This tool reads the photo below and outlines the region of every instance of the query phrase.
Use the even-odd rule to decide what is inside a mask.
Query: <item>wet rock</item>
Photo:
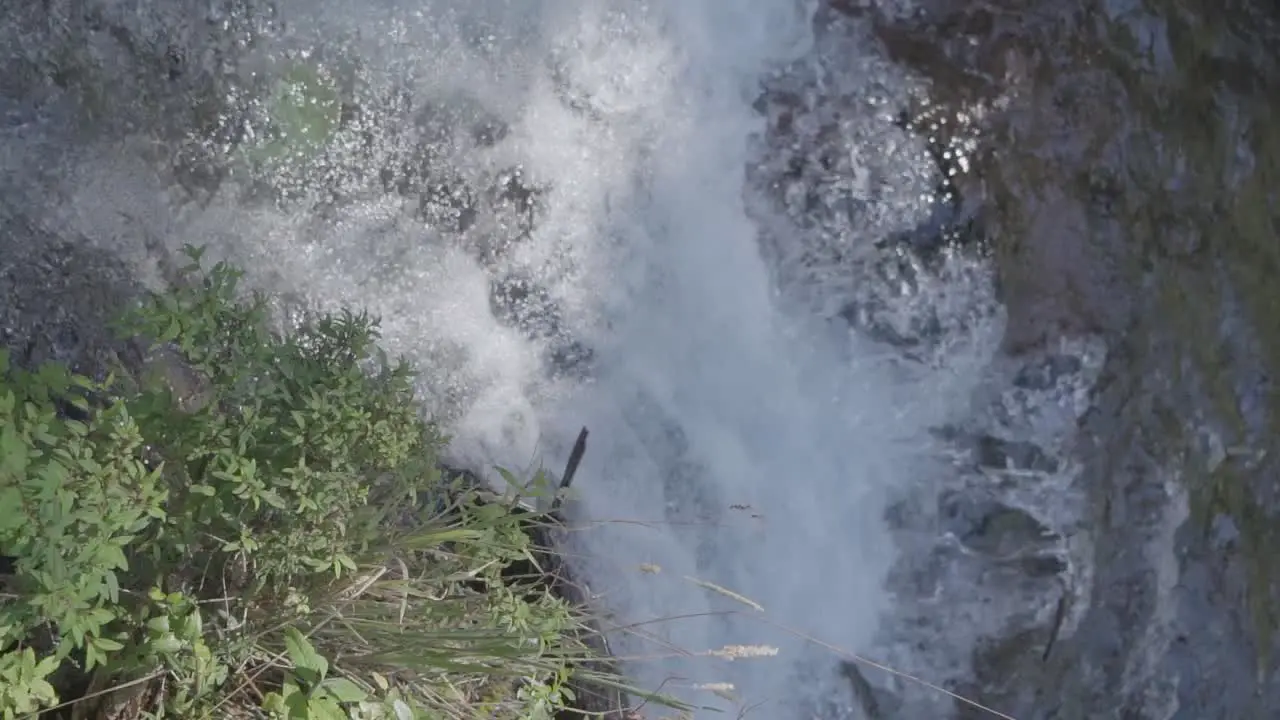
[[[1009,705],[1011,696],[1042,694],[1047,691],[1028,683],[1028,678],[1040,675],[1041,659],[1049,630],[1041,625],[1029,628],[1012,629],[1003,635],[985,640],[974,650],[972,664],[976,685],[961,689],[961,694],[970,697],[981,696],[989,706],[1002,712]],[[956,720],[989,720],[993,716],[987,710],[964,703],[957,703]]]
[[[458,236],[460,240],[483,265],[491,268],[500,264],[512,247],[529,237],[535,229],[541,209],[542,188],[528,182],[521,168],[513,167],[477,178],[467,179],[435,160],[422,159],[417,162],[418,167],[384,170],[384,185],[408,196],[416,195],[417,205],[416,216],[433,229]],[[416,154],[431,155],[426,149],[419,149]]]
[[[907,327],[899,327],[892,315],[892,311],[882,299],[873,296],[861,300],[848,302],[839,313],[839,317],[853,328],[865,334],[868,338],[902,350],[908,350],[918,347],[926,336],[936,335],[939,329],[936,322],[929,322],[929,318],[910,318],[907,323]]]
[[[1009,314],[1003,347],[1011,354],[1025,353],[1044,347],[1057,337],[1119,332],[1129,321],[1131,304],[1125,291],[1118,290],[1124,282],[1114,255],[1118,248],[1105,246],[1105,236],[1090,231],[1088,209],[1077,201],[1046,190],[1047,197],[1027,196],[1022,203],[1021,216],[1004,215],[1002,227],[997,230],[996,252],[1001,266],[1001,290]]]
[[[418,216],[430,227],[453,233],[462,233],[468,231],[474,224],[479,214],[478,202],[473,190],[460,180],[453,181],[434,179],[428,179],[419,197]],[[415,180],[412,174],[404,173],[395,182],[397,189],[407,192],[411,191],[413,185],[423,180]]]
[[[595,353],[593,349],[576,340],[563,340],[556,343],[550,351],[548,357],[548,363],[552,376],[556,378],[567,378],[584,379],[590,376]]]
[[[1072,355],[1056,354],[1051,354],[1046,357],[1027,364],[1015,375],[1014,384],[1018,387],[1030,390],[1047,390],[1055,386],[1062,377],[1078,373],[1083,369],[1083,363],[1080,358]]]
[[[1048,473],[1052,473],[1058,471],[1059,463],[1033,442],[1007,440],[984,434],[977,439],[975,450],[976,460],[979,465],[999,470],[1009,469]]]
[[[980,193],[969,195],[965,181],[974,128],[966,116],[930,106],[916,81],[869,51],[875,41],[864,25],[824,6],[816,15],[814,56],[767,79],[755,107],[765,119],[766,130],[757,140],[758,160],[748,168],[749,210],[761,225],[761,247],[786,292],[837,327],[844,323],[860,336],[881,344],[904,364],[945,365],[954,355],[947,341],[991,320],[996,308],[991,276],[983,257],[987,244]]]
[[[924,503],[918,495],[913,494],[897,499],[888,505],[884,514],[884,520],[892,530],[905,530],[913,526],[917,518],[925,515]]]
[[[1107,143],[1106,132],[1121,121],[1111,112],[1087,111],[1067,97],[1054,96],[1062,87],[1030,82],[1030,65],[1042,27],[1024,24],[1015,8],[1037,4],[1015,0],[993,6],[941,1],[928,3],[908,21],[879,10],[867,14],[890,57],[931,77],[933,101],[950,108],[986,108],[987,137],[981,152],[970,155],[975,168],[963,192],[992,210],[982,216],[999,268],[1001,293],[1008,312],[1005,348],[1015,354],[1039,348],[1058,335],[1120,329],[1130,319],[1125,272],[1134,264],[1119,235],[1097,232],[1097,209],[1065,189],[1038,181],[1066,164],[1087,165],[1086,148]],[[996,149],[1013,144],[1036,148],[1015,158]],[[1061,10],[1044,8],[1043,24],[1051,25]],[[1096,87],[1094,92],[1119,92],[1118,88]],[[1095,86],[1106,78],[1089,78]],[[1071,185],[1083,180],[1072,176]]]
[[[978,145],[967,117],[955,114],[946,106],[930,104],[910,111],[901,110],[894,120],[896,125],[923,138],[925,151],[938,171],[932,195],[935,200],[930,215],[910,231],[893,235],[876,243],[880,248],[893,247],[909,250],[928,267],[936,269],[945,250],[966,250],[980,253],[986,250],[988,239],[982,223],[981,197],[967,197],[964,180],[970,169],[969,157]]]
[[[480,147],[488,147],[502,140],[509,132],[509,126],[499,117],[483,105],[477,98],[461,93],[452,93],[447,96],[419,103],[413,113],[413,124],[423,142],[437,146],[453,146],[468,141]]]
[[[939,502],[939,516],[944,530],[951,533],[966,547],[975,552],[995,557],[1006,557],[1047,547],[1057,541],[1058,536],[1043,523],[1024,510],[1007,505],[993,498],[980,496],[971,492],[953,492],[944,495]]]
[[[1241,537],[1240,531],[1235,522],[1230,515],[1219,514],[1214,517],[1211,528],[1212,543],[1215,550],[1223,552],[1236,550]]]
[[[491,147],[502,141],[509,134],[509,126],[495,117],[487,116],[473,122],[471,128],[471,138],[478,147]]]
[[[582,342],[570,336],[562,324],[562,315],[557,302],[546,289],[524,275],[511,274],[491,281],[490,310],[498,320],[525,333],[530,337],[545,341],[544,358],[551,376],[582,378],[589,374],[594,351]]]
[[[519,329],[534,337],[548,337],[560,331],[561,315],[555,301],[547,290],[528,277],[520,275],[509,275],[490,282],[490,308],[495,317],[505,324]]]
[[[878,35],[892,56],[931,77],[937,101],[962,105],[985,101],[994,111],[984,119],[990,141],[977,170],[1009,319],[1004,348],[1015,355],[1039,352],[1060,335],[1100,333],[1110,348],[1077,448],[1090,505],[1083,538],[1091,580],[1046,662],[1032,662],[1031,640],[1016,623],[990,637],[973,659],[977,681],[965,690],[1012,717],[1121,720],[1218,720],[1271,717],[1280,705],[1280,676],[1275,671],[1280,590],[1274,559],[1280,550],[1280,503],[1274,495],[1275,460],[1242,462],[1223,453],[1199,455],[1198,427],[1211,423],[1225,446],[1275,451],[1278,403],[1258,399],[1280,368],[1280,313],[1276,312],[1274,282],[1280,271],[1273,169],[1280,160],[1274,97],[1257,93],[1280,73],[1273,49],[1280,40],[1280,18],[1271,4],[1233,2],[1213,7],[1182,0],[1117,10],[1087,3],[1008,0],[982,4],[929,0],[915,18],[876,16]],[[1070,369],[1050,363],[1017,376],[1024,389],[1044,390]],[[983,716],[957,703],[957,715]]]
[[[1068,571],[1068,565],[1065,559],[1055,554],[1045,554],[1043,555],[1032,555],[1020,558],[1018,564],[1021,571],[1029,577],[1038,578],[1045,578],[1059,576]]]
[[[861,709],[865,720],[890,720],[898,717],[901,701],[885,688],[874,686],[866,677],[857,663],[850,661],[841,661],[839,668],[840,674],[848,681],[856,702]]]
[[[110,327],[125,304],[141,290],[119,260],[91,248],[86,241],[64,242],[18,218],[0,218],[0,343],[10,348],[16,363],[32,368],[49,361],[66,363],[77,372],[102,380],[118,361],[140,361],[138,347],[117,337]]]
[[[1060,462],[1038,445],[1029,441],[1000,438],[990,433],[978,432],[954,425],[933,428],[929,431],[934,437],[970,454],[978,467],[996,470],[1011,470],[1044,473],[1048,474],[1059,471]]]

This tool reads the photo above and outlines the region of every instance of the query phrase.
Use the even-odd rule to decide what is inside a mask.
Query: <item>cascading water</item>
[[[895,126],[884,113],[913,102],[912,81],[854,45],[842,45],[840,63],[819,63],[807,8],[793,0],[624,2],[600,0],[431,0],[130,3],[101,1],[59,25],[18,17],[5,30],[43,40],[10,45],[80,76],[42,94],[24,88],[31,106],[12,109],[6,170],[42,180],[23,191],[24,211],[56,235],[83,236],[126,257],[146,276],[167,251],[194,242],[247,268],[251,282],[307,303],[361,306],[382,317],[388,346],[421,364],[427,409],[454,434],[454,460],[478,468],[560,464],[579,426],[591,428],[591,444],[577,484],[575,551],[604,612],[630,630],[613,639],[640,683],[729,711],[739,706],[695,687],[731,683],[740,702],[769,718],[854,717],[820,651],[800,635],[856,651],[879,639],[896,549],[883,515],[899,493],[946,473],[934,428],[963,413],[991,349],[993,301],[983,265],[943,252],[940,273],[887,273],[877,241],[929,223],[937,174],[920,139]],[[796,200],[794,161],[811,149],[778,145],[756,103],[765,84],[775,93],[765,112],[835,94],[848,101],[836,124],[845,156],[827,159],[819,197]],[[907,359],[857,318],[919,330],[921,312],[931,339]],[[775,647],[778,656],[730,661],[714,654],[727,646]],[[116,107],[101,96],[112,83],[141,100]],[[52,169],[41,142],[69,149]],[[707,586],[738,592],[764,609],[761,613]],[[798,127],[792,142],[821,133]]]

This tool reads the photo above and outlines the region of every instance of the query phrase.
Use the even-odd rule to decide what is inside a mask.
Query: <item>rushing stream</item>
[[[92,372],[108,351],[100,314],[135,284],[162,287],[183,244],[204,244],[283,300],[281,310],[356,305],[381,316],[387,346],[420,364],[426,410],[452,433],[451,462],[479,470],[560,467],[580,426],[592,431],[572,508],[574,553],[635,680],[716,710],[778,720],[992,717],[943,693],[853,661],[856,652],[1020,718],[1272,718],[1280,691],[1269,662],[1274,626],[1274,402],[1267,375],[1280,359],[1277,303],[1265,284],[1276,264],[1275,134],[1261,121],[1278,74],[1265,44],[1277,21],[1243,3],[1220,11],[1192,2],[665,0],[0,0],[0,333],[28,361],[67,359]],[[730,660],[715,653],[738,646],[767,647],[764,656]]]

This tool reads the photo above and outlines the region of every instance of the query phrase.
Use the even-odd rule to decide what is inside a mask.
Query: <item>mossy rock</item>
[[[245,157],[256,167],[267,169],[285,164],[311,161],[332,141],[341,125],[343,92],[338,78],[322,65],[298,60],[287,63],[278,79],[273,82],[263,104],[268,130],[262,137],[244,148]]]

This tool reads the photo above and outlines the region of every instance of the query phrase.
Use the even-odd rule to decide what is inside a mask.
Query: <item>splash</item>
[[[479,468],[561,464],[579,427],[590,427],[592,444],[579,474],[574,549],[638,681],[724,711],[758,703],[765,718],[804,718],[838,687],[802,633],[854,651],[871,644],[889,600],[883,585],[896,553],[882,516],[893,492],[939,472],[929,428],[945,419],[970,390],[981,347],[939,349],[928,363],[906,363],[841,318],[867,274],[850,258],[891,230],[919,226],[931,210],[919,196],[932,169],[911,137],[870,110],[852,164],[874,173],[877,144],[902,145],[899,171],[840,191],[862,203],[836,239],[778,210],[748,187],[747,167],[763,164],[765,119],[753,105],[778,69],[812,55],[811,10],[790,0],[664,0],[642,3],[609,0],[215,3],[215,11],[129,13],[105,0],[91,5],[106,33],[82,26],[91,53],[79,61],[82,91],[113,72],[140,98],[182,97],[172,113],[148,115],[145,103],[117,109],[82,95],[65,100],[98,114],[92,128],[76,127],[75,146],[35,212],[50,229],[110,247],[160,282],[162,251],[199,243],[249,269],[251,281],[307,304],[363,306],[382,317],[387,344],[426,368],[423,391],[430,412],[451,428],[453,460]],[[854,65],[875,77],[841,80],[901,95],[908,81],[876,64]],[[717,652],[739,646],[768,646],[776,655],[732,661]],[[699,694],[699,685],[733,684],[737,701]],[[748,597],[762,612],[716,588]]]

